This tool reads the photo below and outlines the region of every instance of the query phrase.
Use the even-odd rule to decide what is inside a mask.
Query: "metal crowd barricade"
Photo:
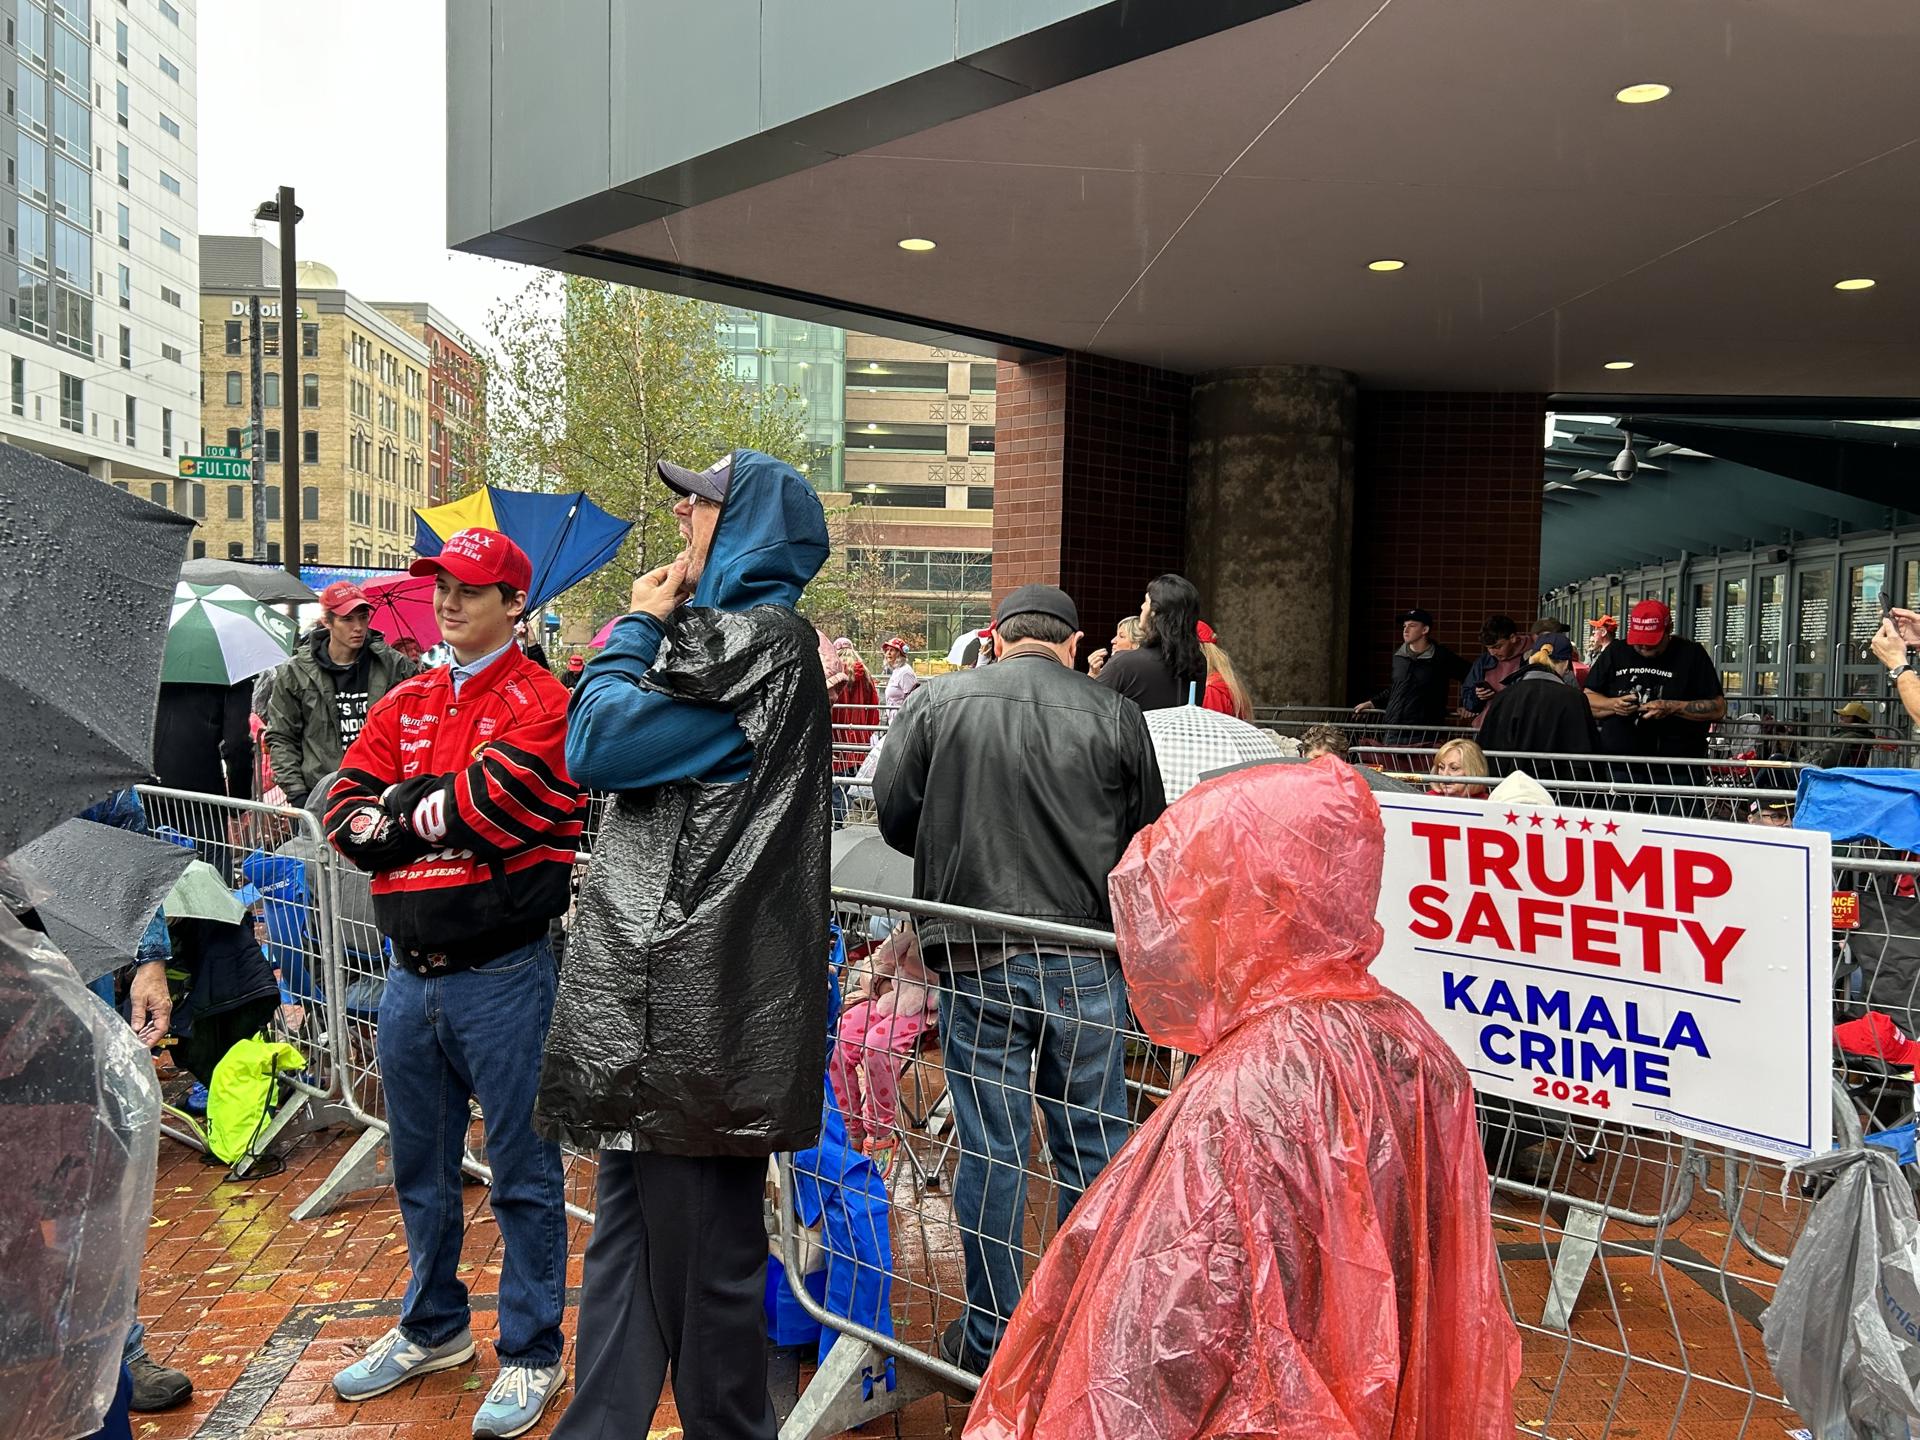
[[[838,1338],[782,1431],[783,1440],[815,1440],[880,1417],[937,1389],[964,1401],[979,1382],[942,1353],[942,1334],[967,1311],[967,1261],[981,1267],[975,1295],[1007,1312],[1044,1252],[1085,1164],[1087,1140],[1117,1147],[1179,1079],[1185,1058],[1154,1047],[1123,1011],[1107,1021],[1076,1017],[1064,1049],[1070,1060],[1119,1055],[1125,1095],[1117,1104],[1088,1089],[1062,1090],[1058,1068],[953,1063],[946,1048],[970,1029],[979,981],[937,972],[935,1017],[924,1027],[874,1028],[868,1015],[841,1019],[833,1091],[869,1132],[893,1143],[890,1175],[870,1182],[860,1162],[830,1148],[781,1157],[776,1238],[796,1303]],[[1524,1366],[1516,1397],[1517,1434],[1556,1437],[1625,1433],[1772,1437],[1799,1427],[1766,1362],[1758,1322],[1815,1198],[1784,1165],[1648,1128],[1559,1116],[1481,1097],[1480,1124],[1490,1172],[1503,1292],[1522,1337]],[[1835,959],[1838,989],[1894,1013],[1908,1035],[1920,1021],[1920,899],[1901,894],[1920,865],[1868,847],[1845,848],[1834,863],[1841,882],[1872,876],[1902,909],[1873,912]],[[989,947],[1056,952],[1085,970],[1113,959],[1111,936],[839,889],[834,910],[849,948],[842,988],[874,962],[875,941],[901,927],[961,921]],[[1913,1080],[1860,1056],[1841,1059],[1834,1082],[1835,1134],[1842,1146],[1913,1120]],[[885,1191],[884,1217],[849,1235],[808,1230],[793,1200],[839,1184],[857,1195]],[[1015,1115],[1009,1133],[969,1160],[969,1184],[954,1189],[965,1151],[954,1134],[953,1107]],[[992,993],[1003,1019],[1019,1034],[1060,1023],[1049,996],[1009,990],[1003,980]],[[835,1294],[856,1296],[851,1315],[835,1314],[808,1293],[804,1276],[824,1258]],[[996,1194],[1010,1220],[996,1224],[977,1194]],[[862,1309],[857,1298],[885,1287],[886,1300]]]
[[[251,1160],[314,1130],[357,1123],[344,1102],[339,1033],[328,1014],[335,921],[330,854],[316,818],[306,811],[247,800],[143,785],[136,787],[152,834],[190,848],[234,889],[251,885],[259,894],[253,909],[256,932],[281,984],[282,1002],[277,1013],[277,1029],[303,1053],[306,1070],[283,1079],[293,1093],[236,1168],[243,1174]],[[191,1116],[174,1109],[164,1131],[172,1138],[204,1151],[205,1134]]]
[[[332,993],[330,1020],[340,1056],[343,1104],[363,1131],[325,1179],[294,1209],[294,1219],[310,1219],[329,1212],[351,1193],[384,1187],[392,1183],[386,1102],[378,1059],[378,1012],[387,981],[389,947],[374,918],[369,877],[335,853],[330,854],[336,900],[334,973],[338,979]],[[594,1154],[562,1147],[569,1215],[591,1222],[596,1173]],[[462,1169],[484,1183],[492,1179],[485,1157],[484,1118],[476,1103],[470,1106],[470,1122]],[[604,811],[605,797],[596,797],[588,819],[596,824]]]
[[[1454,785],[1471,794],[1488,794],[1516,770],[1539,782],[1552,795],[1588,805],[1610,798],[1632,812],[1687,813],[1697,818],[1739,821],[1751,818],[1757,807],[1789,818],[1800,771],[1809,767],[1797,761],[1721,758],[1625,757],[1611,755],[1485,751],[1492,773],[1486,777],[1436,776],[1431,772],[1439,748],[1362,745],[1349,750],[1349,759],[1411,784],[1422,786]]]

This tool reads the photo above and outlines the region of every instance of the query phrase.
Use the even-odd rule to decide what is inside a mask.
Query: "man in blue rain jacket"
[[[587,1250],[576,1349],[577,1396],[553,1434],[559,1440],[646,1433],[670,1364],[679,1419],[688,1434],[772,1439],[777,1431],[765,1381],[763,1188],[768,1154],[811,1146],[820,1130],[826,1048],[831,757],[829,707],[813,629],[794,608],[830,548],[820,500],[792,466],[743,449],[701,473],[661,463],[687,547],[674,562],[635,581],[632,607],[575,691],[569,714],[567,765],[578,783],[615,794],[593,848],[547,1043],[535,1123],[547,1134],[600,1152],[595,1223]]]

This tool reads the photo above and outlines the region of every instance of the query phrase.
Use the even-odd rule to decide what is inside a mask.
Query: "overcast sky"
[[[445,242],[445,53],[444,0],[199,0],[199,223],[202,234],[268,234],[272,227],[254,228],[253,211],[282,184],[294,185],[305,217],[299,228],[298,255],[333,266],[345,287],[365,300],[428,300],[476,339],[483,339],[489,310],[496,301],[519,290],[530,273],[521,267],[448,251]],[[297,65],[301,88],[284,127],[277,75],[289,60]]]

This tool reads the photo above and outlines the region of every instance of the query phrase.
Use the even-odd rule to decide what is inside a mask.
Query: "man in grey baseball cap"
[[[1105,881],[1137,831],[1159,816],[1165,799],[1149,731],[1139,706],[1074,670],[1081,632],[1075,602],[1057,587],[1032,583],[1005,595],[994,618],[995,665],[933,678],[906,702],[881,752],[875,783],[879,825],[889,845],[913,856],[916,898],[1103,929],[1112,925]],[[1121,970],[1109,956],[1039,953],[1031,940],[978,933],[970,924],[924,919],[919,924],[923,958],[942,976],[942,1051],[960,1144],[952,1200],[964,1247],[967,1311],[940,1339],[946,1359],[982,1373],[1020,1296],[1026,1157],[1035,1098],[1046,1118],[1048,1146],[1058,1172],[1061,1219],[1127,1138],[1121,1031],[1128,1008]]]

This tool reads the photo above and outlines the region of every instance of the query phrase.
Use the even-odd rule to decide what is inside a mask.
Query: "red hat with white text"
[[[462,584],[471,585],[509,584],[517,591],[527,591],[531,581],[531,563],[524,551],[501,532],[481,527],[473,527],[461,531],[446,540],[438,555],[416,559],[409,567],[409,574],[418,577],[444,572]]]

